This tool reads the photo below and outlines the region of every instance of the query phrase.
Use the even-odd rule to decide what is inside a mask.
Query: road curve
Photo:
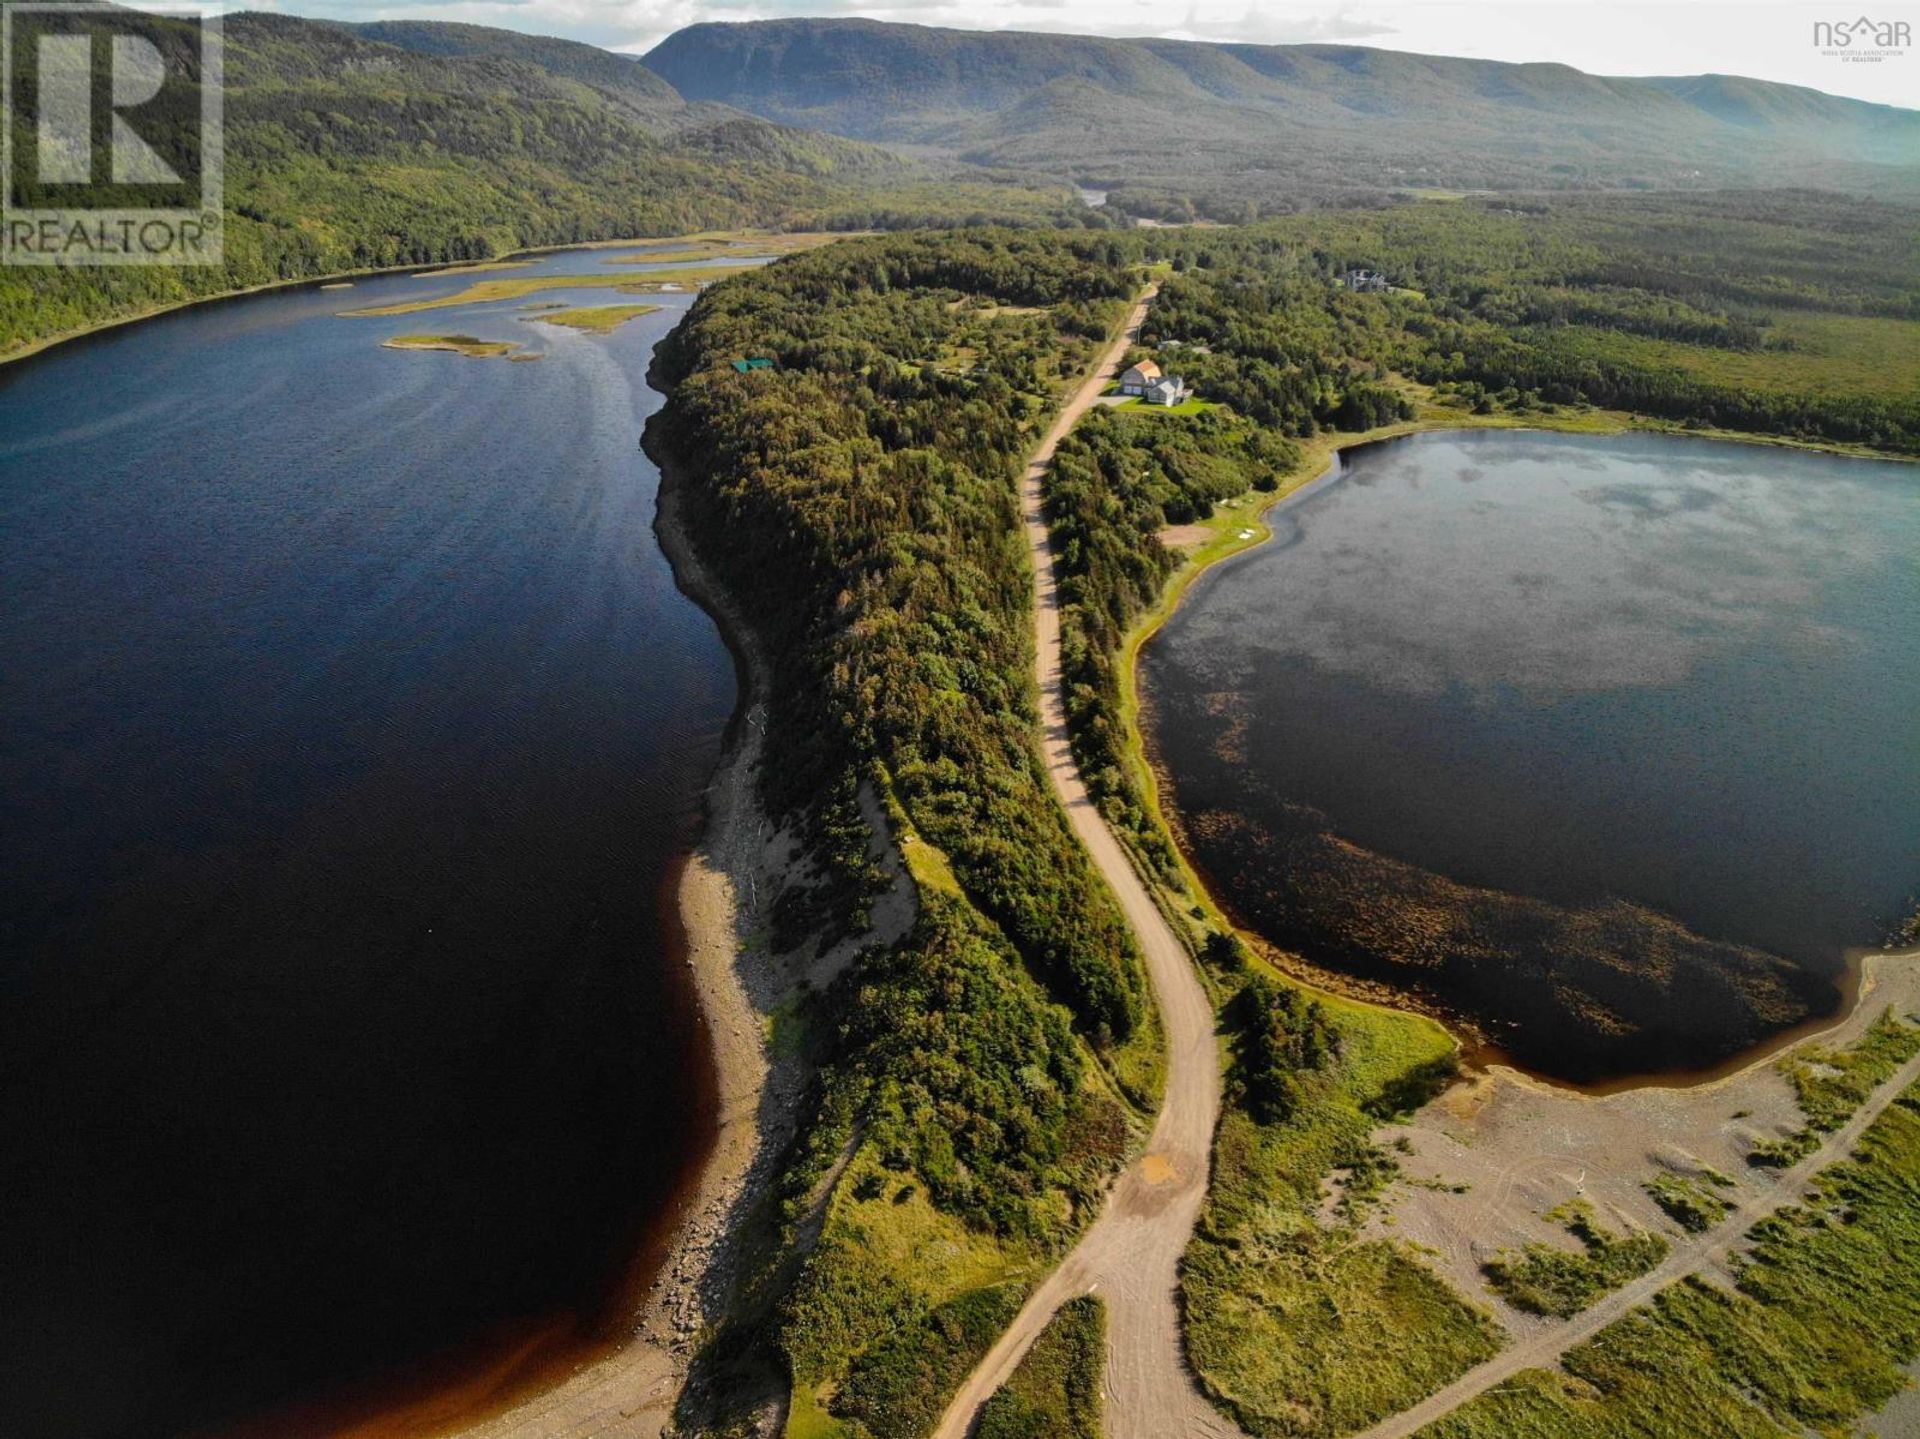
[[[1102,1214],[1058,1268],[1043,1282],[957,1393],[935,1432],[936,1439],[964,1439],[986,1400],[1006,1380],[1059,1307],[1069,1299],[1096,1290],[1106,1301],[1108,1326],[1107,1431],[1114,1439],[1200,1439],[1241,1433],[1201,1397],[1185,1364],[1179,1325],[1177,1269],[1206,1193],[1210,1151],[1221,1099],[1214,1012],[1189,959],[1086,793],[1070,751],[1061,691],[1059,607],[1041,489],[1044,472],[1060,443],[1116,372],[1155,292],[1150,287],[1136,306],[1117,340],[1061,412],[1032,456],[1022,482],[1022,506],[1035,583],[1035,630],[1044,760],[1059,799],[1140,943],[1166,1035],[1168,1065],[1165,1094],[1145,1154],[1120,1177]]]
[[[1844,1126],[1830,1134],[1815,1151],[1783,1173],[1764,1198],[1741,1207],[1735,1223],[1726,1223],[1692,1241],[1677,1245],[1662,1264],[1555,1328],[1504,1351],[1425,1400],[1367,1430],[1354,1439],[1404,1439],[1522,1371],[1555,1365],[1567,1350],[1587,1340],[1671,1284],[1724,1263],[1739,1249],[1753,1226],[1784,1207],[1802,1201],[1807,1183],[1819,1170],[1849,1154],[1871,1123],[1905,1090],[1920,1079],[1920,1056],[1915,1056],[1883,1083]]]

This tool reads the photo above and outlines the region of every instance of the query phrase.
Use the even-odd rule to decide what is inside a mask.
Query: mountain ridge
[[[1818,183],[1870,193],[1920,194],[1920,112],[1740,76],[1612,77],[1552,62],[1511,63],[1331,44],[1271,45],[953,29],[857,19],[700,22],[665,38],[643,60],[689,101],[727,104],[774,121],[884,144],[934,145],[980,165],[1020,165],[1084,181],[1106,181],[1120,201],[1183,192],[1214,218],[1240,219],[1250,199],[1259,211],[1405,189],[1683,188]],[[1143,104],[1160,118],[1141,133]],[[1154,148],[1185,147],[1154,160]]]

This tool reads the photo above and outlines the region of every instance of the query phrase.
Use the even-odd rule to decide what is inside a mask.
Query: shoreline
[[[426,279],[446,274],[494,269],[555,254],[698,239],[704,236],[763,233],[773,236],[791,232],[744,225],[735,230],[708,230],[686,234],[634,236],[520,248],[482,260],[434,261],[334,271],[271,281],[174,300],[33,340],[14,350],[0,354],[0,375],[4,375],[7,366],[38,357],[56,349],[189,309],[305,287],[316,289],[346,287],[359,280],[405,275]]]
[[[1427,415],[1360,433],[1325,432],[1303,443],[1299,469],[1271,493],[1248,492],[1255,501],[1200,522],[1210,536],[1188,550],[1160,593],[1123,636],[1115,656],[1125,760],[1134,769],[1148,812],[1170,840],[1193,902],[1205,908],[1212,921],[1238,936],[1291,981],[1350,1003],[1373,1005],[1424,1018],[1446,1031],[1468,1080],[1494,1080],[1596,1099],[1641,1090],[1712,1088],[1767,1064],[1787,1049],[1843,1029],[1857,1016],[1875,984],[1874,970],[1891,961],[1920,960],[1920,950],[1850,946],[1836,983],[1842,994],[1836,1010],[1810,1016],[1712,1064],[1689,1070],[1644,1071],[1591,1082],[1573,1082],[1521,1066],[1485,1040],[1470,1022],[1421,996],[1342,974],[1280,950],[1256,930],[1239,922],[1190,854],[1161,770],[1146,742],[1138,684],[1138,655],[1175,613],[1192,586],[1221,563],[1267,543],[1276,533],[1270,517],[1279,506],[1325,488],[1344,472],[1349,451],[1423,434],[1496,429],[1562,434],[1627,435],[1645,433],[1805,450],[1851,458],[1920,464],[1920,457],[1720,430],[1691,430],[1663,421],[1648,422],[1622,412],[1591,411],[1579,415],[1532,417]],[[1236,536],[1249,526],[1254,533],[1244,541]]]
[[[763,727],[755,718],[764,698],[765,668],[752,632],[693,548],[683,522],[678,491],[685,478],[649,448],[660,477],[654,531],[680,589],[712,618],[734,662],[738,691],[718,761],[704,791],[703,814],[694,844],[667,881],[676,945],[699,1016],[713,1126],[667,1234],[661,1261],[629,1321],[626,1340],[555,1384],[513,1397],[507,1408],[451,1431],[475,1439],[538,1439],[558,1433],[657,1439],[670,1425],[702,1333],[721,1319],[731,1298],[740,1222],[757,1200],[783,1147],[783,1124],[801,1093],[796,1075],[768,1054],[767,1007],[753,994],[772,976],[745,973],[767,957],[748,941],[761,916],[758,900],[784,867],[766,864],[765,840],[772,827],[757,802],[755,772],[763,746]]]

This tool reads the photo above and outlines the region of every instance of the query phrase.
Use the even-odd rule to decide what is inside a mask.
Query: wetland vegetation
[[[394,336],[382,342],[386,348],[420,351],[443,351],[461,354],[473,358],[493,358],[513,355],[520,347],[510,342],[484,340],[468,335],[444,335],[423,334]]]

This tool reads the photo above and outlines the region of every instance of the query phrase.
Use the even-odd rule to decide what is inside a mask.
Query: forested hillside
[[[1872,192],[1920,194],[1920,114],[1729,76],[1634,81],[1589,75],[1563,65],[1498,63],[1329,45],[1268,46],[940,29],[849,19],[796,19],[690,25],[650,52],[646,62],[687,97],[726,102],[781,121],[869,139],[938,145],[977,161],[1061,172],[1104,190],[1132,214],[1231,221],[1402,189],[1701,188],[1731,184],[1810,184]]]
[[[470,27],[408,22],[355,28],[282,16],[242,13],[226,18],[226,255],[224,266],[0,271],[0,356],[41,338],[182,299],[293,278],[362,268],[490,257],[525,247],[746,225],[840,227],[1065,214],[1063,190],[991,184],[961,167],[931,166],[838,137],[797,132],[719,106],[689,105],[642,65],[591,47]],[[179,43],[178,27],[157,18],[146,26],[161,47]],[[14,115],[16,143],[32,146],[32,116]]]
[[[866,953],[806,1013],[823,1064],[818,1113],[782,1184],[781,1246],[801,1242],[799,1221],[822,1174],[844,1157],[819,1244],[798,1271],[772,1267],[758,1298],[768,1318],[728,1344],[771,1352],[791,1377],[796,1415],[824,1403],[849,1434],[924,1434],[950,1389],[1017,1307],[1028,1265],[1084,1225],[1127,1139],[1121,1092],[1149,1099],[1155,1061],[1142,972],[1132,939],[1051,797],[1035,745],[1027,560],[1018,536],[1016,483],[1021,457],[1063,386],[1119,317],[1134,280],[1117,241],[991,231],[845,242],[724,285],[704,296],[659,355],[672,398],[649,432],[701,556],[728,581],[771,663],[764,801],[808,834],[818,873],[777,900],[775,946],[854,923],[873,886],[859,787],[899,806],[922,904],[918,924],[898,946]],[[773,358],[774,368],[738,374],[729,361],[745,353]]]

